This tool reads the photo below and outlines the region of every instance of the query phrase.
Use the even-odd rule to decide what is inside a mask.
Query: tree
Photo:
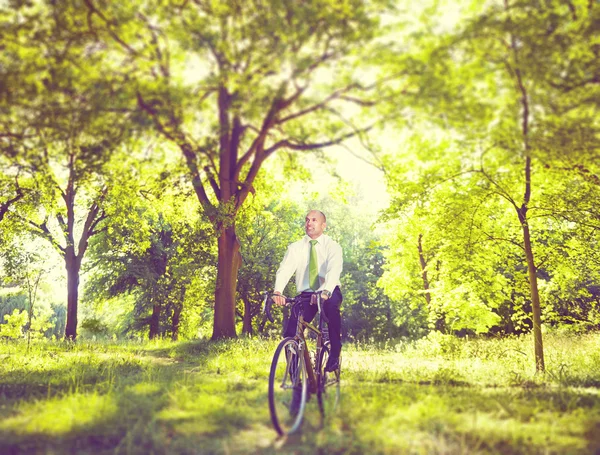
[[[118,202],[107,207],[111,217],[105,223],[106,228],[91,244],[90,259],[94,266],[86,287],[86,300],[96,306],[96,315],[102,314],[101,308],[106,309],[124,305],[127,296],[132,299],[131,311],[121,311],[122,317],[126,320],[124,330],[132,334],[147,329],[149,339],[170,335],[173,340],[179,339],[181,319],[185,314],[197,309],[198,303],[189,301],[205,299],[205,296],[194,295],[195,281],[204,280],[208,270],[214,271],[215,254],[211,247],[210,224],[196,213],[190,205],[191,194],[184,188],[179,175],[180,170],[165,158],[158,160],[156,154],[152,162],[138,164],[128,180],[119,182]],[[98,320],[102,326],[107,325],[106,318],[93,316],[89,321]]]
[[[15,179],[19,204],[14,207],[21,220],[21,226],[49,242],[64,260],[67,273],[68,298],[65,337],[74,340],[77,335],[77,319],[79,276],[82,262],[90,238],[99,232],[106,215],[102,208],[110,188],[110,158],[130,134],[121,122],[127,110],[116,94],[120,82],[117,76],[110,80],[103,77],[100,69],[107,62],[88,34],[76,9],[63,2],[47,4],[32,2],[21,3],[10,10],[3,11],[2,106],[0,121],[4,130],[2,148],[8,152],[8,165],[17,168],[35,182],[25,198]],[[111,98],[112,105],[105,104]]]
[[[179,339],[181,315],[185,308],[187,291],[198,272],[212,263],[208,249],[208,239],[199,226],[188,225],[184,220],[170,223],[161,216],[154,220],[143,219],[149,216],[140,214],[140,222],[148,224],[145,243],[148,247],[142,247],[127,240],[127,236],[132,234],[130,226],[114,226],[110,237],[106,235],[94,246],[94,258],[98,267],[88,285],[87,294],[93,293],[96,301],[129,294],[133,296],[134,304],[132,311],[133,321],[127,330],[135,332],[147,327],[149,340],[169,334],[173,340]]]
[[[40,281],[44,273],[44,268],[40,266],[42,259],[38,252],[29,251],[22,246],[11,249],[6,256],[4,265],[8,275],[22,286],[26,292],[28,304],[27,311],[27,341],[29,349],[33,327],[34,312]],[[47,329],[49,327],[44,327],[43,330]]]
[[[471,188],[476,194],[487,193],[488,198],[468,212],[472,215],[487,205],[491,198],[503,200],[513,211],[521,231],[519,244],[527,267],[535,347],[536,369],[541,372],[545,369],[541,329],[541,306],[538,287],[540,264],[535,255],[535,245],[544,237],[543,218],[560,214],[548,210],[551,205],[552,186],[558,181],[547,180],[547,169],[562,168],[560,180],[575,182],[595,175],[586,165],[593,163],[591,150],[598,150],[598,79],[599,69],[596,46],[589,40],[598,12],[590,2],[571,2],[564,4],[539,2],[513,3],[507,1],[502,4],[491,4],[468,20],[462,30],[445,38],[442,45],[435,46],[413,60],[415,83],[406,91],[419,95],[413,99],[415,105],[431,114],[431,118],[439,120],[439,125],[460,137],[465,152],[463,164],[453,170],[456,181],[468,174],[473,176]],[[491,237],[506,238],[514,244],[511,234]],[[451,179],[452,171],[437,180]],[[535,234],[533,228],[537,225],[540,233]],[[567,194],[560,194],[559,199],[567,198]]]
[[[158,132],[181,150],[199,203],[214,225],[218,241],[218,264],[213,333],[213,338],[235,337],[235,295],[238,272],[241,262],[239,239],[236,233],[237,216],[248,195],[254,191],[254,182],[265,160],[279,150],[301,152],[321,149],[365,132],[370,128],[356,124],[347,116],[373,104],[368,92],[378,84],[361,82],[354,70],[365,65],[367,46],[377,33],[379,15],[385,10],[385,2],[313,0],[309,2],[219,1],[172,3],[157,2],[117,6],[86,0],[90,28],[112,52],[121,50],[137,90],[138,106],[149,116]]]
[[[485,332],[498,321],[494,313],[498,304],[506,298],[490,273],[497,274],[497,252],[487,236],[494,236],[489,218],[496,220],[501,216],[498,204],[490,203],[489,193],[478,185],[478,178],[471,173],[461,172],[465,153],[448,140],[424,139],[417,133],[407,142],[403,151],[385,160],[389,188],[393,198],[384,218],[390,227],[387,243],[394,246],[385,251],[387,262],[385,266],[386,272],[380,282],[388,295],[396,300],[407,300],[415,311],[423,307],[428,315],[430,327],[443,332],[470,331],[480,333]]]
[[[10,245],[2,250],[2,259],[3,281],[10,287],[17,290],[25,297],[25,304],[12,309],[14,315],[23,307],[26,318],[23,325],[26,329],[28,349],[30,345],[32,335],[41,335],[53,325],[48,320],[49,315],[37,306],[39,299],[38,294],[44,277],[48,272],[49,266],[44,250],[27,236],[23,236],[18,239],[13,239]],[[10,308],[3,308],[5,314],[9,312]]]

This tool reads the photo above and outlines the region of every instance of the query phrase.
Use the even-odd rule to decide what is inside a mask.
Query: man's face
[[[315,239],[319,237],[323,232],[326,226],[324,218],[320,212],[316,211],[312,211],[307,214],[305,221],[305,232],[311,239]]]

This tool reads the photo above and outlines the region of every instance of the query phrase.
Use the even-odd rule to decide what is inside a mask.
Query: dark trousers
[[[322,302],[323,311],[328,319],[329,337],[331,345],[330,358],[339,357],[341,350],[341,317],[340,308],[343,298],[339,285],[334,290],[330,298]],[[310,292],[303,299],[303,316],[305,321],[311,322],[318,311],[318,305],[310,305]],[[284,331],[284,337],[295,336],[298,317],[297,311],[293,311],[289,319],[286,327]]]

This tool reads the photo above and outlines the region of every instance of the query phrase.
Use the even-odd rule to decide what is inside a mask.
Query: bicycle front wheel
[[[286,435],[295,432],[301,425],[307,397],[307,385],[305,365],[302,352],[298,343],[292,336],[281,341],[276,350],[271,365],[269,380],[269,389],[268,394],[271,419],[275,429],[280,435]]]
[[[322,349],[319,356],[317,376],[318,386],[317,395],[320,411],[323,416],[332,414],[338,407],[340,398],[340,368],[334,372],[323,372],[329,357],[329,342]]]

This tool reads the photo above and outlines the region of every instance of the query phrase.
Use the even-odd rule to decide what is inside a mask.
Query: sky
[[[344,148],[338,147],[327,152],[337,161],[336,170],[340,177],[346,181],[355,183],[359,192],[364,196],[365,204],[364,210],[374,214],[387,207],[389,202],[389,197],[386,187],[383,172],[358,157],[362,157],[367,160],[371,159],[366,152],[359,152],[357,148],[353,148],[354,155]]]

